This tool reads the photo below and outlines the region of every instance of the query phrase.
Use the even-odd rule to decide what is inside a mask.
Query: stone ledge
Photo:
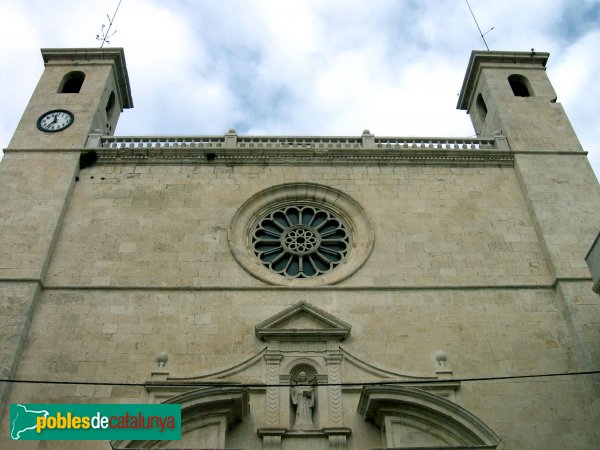
[[[347,427],[328,427],[320,429],[310,430],[290,430],[285,428],[271,427],[263,427],[257,429],[257,433],[260,437],[265,436],[310,437],[331,436],[337,436],[342,435],[347,436],[351,434],[352,430]]]
[[[403,285],[381,286],[344,286],[334,285],[312,286],[277,286],[273,285],[255,286],[197,286],[187,285],[183,286],[123,285],[118,286],[98,285],[42,285],[43,290],[64,290],[71,291],[75,290],[122,291],[240,291],[413,291],[434,290],[438,291],[451,290],[495,290],[500,289],[504,290],[529,289],[552,289],[556,287],[557,282],[585,282],[592,281],[592,277],[583,277],[581,278],[563,278],[550,280],[543,284],[486,284],[478,285],[472,284],[458,285]],[[13,282],[21,280],[9,279],[0,279],[0,282]]]
[[[326,149],[322,151],[307,151],[299,152],[293,149],[266,149],[250,152],[237,150],[215,149],[186,148],[181,149],[98,149],[98,164],[134,163],[139,164],[235,164],[239,165],[250,164],[309,164],[313,165],[334,164],[363,164],[367,163],[382,164],[465,166],[513,166],[514,160],[512,153],[508,151],[454,150],[412,150],[408,149],[382,150],[378,149],[366,150],[356,150],[352,149],[332,151]]]

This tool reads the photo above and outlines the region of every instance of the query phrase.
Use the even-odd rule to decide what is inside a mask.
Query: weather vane
[[[482,33],[481,29],[478,23],[471,7],[468,1],[469,0],[465,0],[465,1],[474,20],[479,32],[482,39],[488,51],[490,50],[484,36],[494,29],[494,27],[490,28],[489,30],[484,33]]]
[[[102,24],[100,34],[96,35],[96,40],[102,41],[101,42],[100,48],[103,48],[104,44],[110,44],[109,38],[111,38],[118,30],[111,32],[111,28],[114,22],[114,20],[120,6],[122,0],[119,0],[118,4],[112,17],[112,18],[107,14],[108,23],[108,27],[106,27],[106,24]]]

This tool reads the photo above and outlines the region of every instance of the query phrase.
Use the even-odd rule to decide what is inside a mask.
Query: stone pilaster
[[[333,427],[343,426],[343,405],[341,387],[341,362],[344,356],[338,351],[336,352],[329,352],[325,359],[327,364],[328,378],[329,383],[328,390],[328,398],[329,402],[328,415],[328,426]]]
[[[278,387],[279,381],[280,365],[283,358],[282,354],[278,352],[267,352],[264,357],[266,362],[266,377],[267,383],[266,396],[265,415],[266,427],[276,427],[281,426],[280,401],[280,394],[281,388]]]

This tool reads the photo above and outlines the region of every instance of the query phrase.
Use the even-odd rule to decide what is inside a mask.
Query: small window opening
[[[481,93],[477,95],[476,104],[476,108],[482,120],[485,120],[488,111],[484,100],[481,94]]]
[[[110,95],[106,105],[105,111],[106,111],[107,118],[110,120],[115,106],[115,95],[113,90]]]
[[[512,75],[508,77],[508,80],[514,95],[521,97],[531,97],[531,90],[527,79],[520,75]]]
[[[74,71],[66,74],[63,78],[60,89],[59,88],[59,93],[79,93],[85,78],[85,73],[78,71]]]

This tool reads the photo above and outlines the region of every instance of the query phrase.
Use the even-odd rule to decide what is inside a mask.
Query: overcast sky
[[[465,0],[122,0],[113,28],[116,32],[108,46],[124,47],[135,108],[124,112],[117,128],[116,135],[201,135],[222,134],[233,127],[241,134],[328,135],[359,135],[366,127],[378,136],[472,136],[474,132],[466,113],[455,108],[471,49],[485,49]],[[485,36],[491,50],[550,51],[548,74],[598,175],[600,171],[600,0],[469,0],[478,21]],[[6,147],[43,69],[40,47],[99,47],[96,35],[114,12],[119,0],[0,0],[0,74],[2,107],[0,111],[0,147]]]

